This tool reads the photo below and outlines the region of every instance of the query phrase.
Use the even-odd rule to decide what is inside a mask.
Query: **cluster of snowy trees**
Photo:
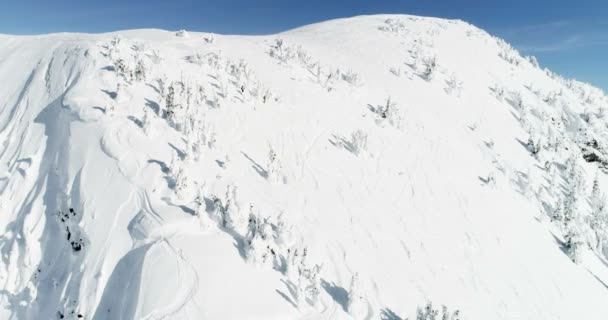
[[[388,70],[396,76],[403,74],[407,75],[410,79],[414,76],[417,76],[426,81],[432,81],[437,73],[438,69],[437,57],[429,50],[425,47],[423,47],[421,42],[417,41],[415,45],[408,49],[409,56],[404,63],[405,65],[410,71],[407,72],[399,67],[397,68],[393,67]]]
[[[262,214],[251,204],[243,206],[239,200],[236,187],[229,185],[224,197],[211,196],[212,206],[209,216],[220,228],[233,236],[242,246],[244,257],[247,262],[260,266],[268,266],[282,273],[293,287],[294,300],[298,303],[317,304],[320,288],[321,265],[308,263],[308,249],[294,244],[294,229],[285,219],[282,213],[274,217]],[[203,204],[200,193],[195,200],[195,206],[197,214],[203,214]]]
[[[494,37],[499,48],[498,56],[508,63],[518,67],[523,60],[523,59],[518,51],[512,47],[512,46],[502,39]]]
[[[116,73],[119,78],[123,80],[126,84],[130,84],[134,82],[141,82],[146,80],[146,71],[147,67],[144,54],[145,46],[140,43],[131,44],[119,37],[112,39],[104,48],[106,57],[112,62],[112,68]]]
[[[417,308],[416,320],[460,320],[460,311],[458,310],[451,312],[444,304],[440,310],[433,307],[432,302],[428,302],[426,306]]]
[[[526,146],[531,155],[540,163],[540,171],[535,168],[530,169],[525,182],[519,181],[521,177],[518,174],[518,185],[525,185],[525,193],[540,203],[545,203],[542,207],[551,219],[559,228],[563,236],[563,244],[565,251],[574,262],[580,262],[581,250],[587,247],[608,257],[606,248],[608,229],[608,219],[605,196],[601,190],[601,177],[608,172],[608,153],[602,142],[608,135],[603,117],[608,104],[595,90],[588,90],[585,84],[567,81],[555,76],[554,78],[563,88],[549,90],[528,85],[528,91],[509,90],[499,84],[489,88],[499,101],[505,100],[519,112],[520,125],[528,135]],[[578,107],[584,112],[575,112]],[[507,47],[504,52],[510,52]],[[593,185],[589,193],[592,180]]]
[[[397,19],[392,19],[390,18],[385,20],[383,24],[378,27],[378,29],[387,32],[399,34],[403,34],[407,32],[408,32],[408,30],[405,24],[401,20]]]
[[[268,54],[281,64],[286,65],[290,64],[298,66],[308,71],[314,81],[321,86],[329,91],[333,90],[337,85],[339,80],[345,82],[352,86],[360,86],[363,82],[360,76],[352,70],[342,71],[338,68],[324,67],[320,61],[316,60],[303,49],[302,46],[296,46],[289,44],[282,39],[275,39],[269,48]]]
[[[84,249],[85,245],[87,241],[86,236],[83,231],[79,224],[79,223],[82,218],[82,214],[77,212],[75,209],[71,208],[70,207],[68,211],[59,211],[57,214],[57,218],[61,225],[65,235],[67,241],[71,247],[74,252],[78,252]]]

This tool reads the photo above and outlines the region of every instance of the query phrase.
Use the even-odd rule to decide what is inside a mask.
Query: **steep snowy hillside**
[[[138,30],[99,35],[59,34],[26,37],[0,36],[0,251],[0,319],[431,319],[424,307],[431,301],[434,309],[449,308],[445,319],[479,320],[520,319],[608,319],[608,213],[603,198],[608,169],[608,98],[599,90],[541,69],[534,58],[524,58],[502,41],[464,22],[406,16],[369,16],[325,22],[270,36],[227,36],[202,33]]]

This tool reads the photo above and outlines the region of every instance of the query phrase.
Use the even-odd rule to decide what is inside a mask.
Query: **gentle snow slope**
[[[250,37],[140,30],[98,35],[62,34],[24,37],[0,36],[0,251],[0,319],[14,319],[389,319],[414,318],[415,308],[429,301],[460,310],[461,319],[608,319],[608,264],[591,249],[583,250],[580,264],[576,264],[560,249],[561,234],[548,219],[542,207],[560,193],[543,166],[519,141],[529,140],[509,95],[519,92],[532,109],[575,113],[608,105],[602,92],[593,91],[594,103],[587,103],[561,81],[482,31],[463,22],[405,16],[370,16],[324,22],[272,36]],[[316,304],[297,293],[304,280],[284,263],[296,248],[307,248],[306,266],[322,265],[316,282],[320,293]],[[279,213],[287,225],[284,239],[261,239],[255,252],[247,243],[247,220],[250,212],[271,218],[277,230]],[[236,189],[236,196],[229,196],[235,228],[218,216],[217,203],[227,204],[226,189]],[[562,92],[559,108],[536,98],[531,87],[543,92]],[[357,295],[348,293],[355,272],[361,285]],[[437,64],[428,77],[424,66],[434,55]],[[171,94],[177,106],[174,116],[166,113]],[[381,112],[389,96],[394,103],[384,118]],[[598,167],[584,162],[587,175],[592,177]],[[506,99],[495,94],[496,85],[504,89]],[[555,164],[564,164],[564,154],[554,157]],[[265,243],[276,244],[272,256]],[[567,137],[572,128],[564,128],[560,135]]]

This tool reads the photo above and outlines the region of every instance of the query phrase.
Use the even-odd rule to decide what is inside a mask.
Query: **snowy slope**
[[[598,89],[558,77],[481,30],[463,22],[407,16],[369,16],[325,22],[270,36],[229,36],[200,33],[137,30],[97,35],[67,34],[21,37],[0,35],[0,231],[0,295],[0,319],[415,319],[416,308],[430,302],[460,311],[460,319],[608,319],[608,264],[601,246],[608,234],[592,232],[587,222],[593,213],[592,184],[597,174],[600,187],[608,183],[600,162],[585,162],[580,146],[592,139],[602,142],[608,98]],[[567,228],[551,217],[569,197],[580,198],[576,220],[582,244],[575,263],[564,244]],[[544,147],[534,156],[526,142],[530,138]],[[572,169],[578,173],[577,190],[570,191]]]

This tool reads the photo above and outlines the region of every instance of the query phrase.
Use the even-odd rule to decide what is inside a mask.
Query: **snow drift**
[[[450,319],[607,319],[608,311],[607,216],[602,196],[607,172],[606,132],[608,99],[601,90],[542,70],[533,57],[523,57],[503,41],[464,22],[408,16],[373,16],[329,21],[270,36],[230,36],[181,31],[137,30],[98,35],[66,34],[20,37],[0,35],[0,231],[0,319],[430,319],[445,304]]]

